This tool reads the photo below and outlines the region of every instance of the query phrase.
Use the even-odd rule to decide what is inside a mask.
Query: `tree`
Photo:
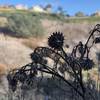
[[[60,15],[70,17],[70,15],[66,13],[66,11],[62,8],[64,7],[59,6],[57,10],[57,13]]]
[[[63,15],[64,15],[64,12],[62,7],[60,5],[58,8],[58,14]]]
[[[44,10],[48,11],[46,12],[51,12],[52,6],[53,5],[49,4],[45,6]]]
[[[82,12],[80,11],[76,13],[75,16],[78,17],[84,17],[86,15]]]

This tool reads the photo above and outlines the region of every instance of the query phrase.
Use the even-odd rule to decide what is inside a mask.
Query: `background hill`
[[[91,16],[85,17],[87,16],[81,17],[68,17],[61,14],[51,13],[44,13],[36,12],[25,10],[13,10],[1,9],[0,12],[0,34],[4,34],[2,35],[0,35],[1,41],[4,36],[5,40],[5,41],[10,42],[10,39],[13,39],[13,44],[11,44],[12,45],[16,44],[16,40],[22,44],[23,45],[30,49],[33,49],[38,46],[42,46],[47,45],[47,40],[48,36],[54,32],[59,31],[64,33],[65,39],[65,44],[69,44],[71,48],[69,49],[72,49],[73,45],[75,45],[78,41],[83,40],[81,41],[85,42],[89,32],[97,23],[100,23],[100,17],[98,16]],[[17,49],[14,51],[17,52]],[[0,43],[2,44],[2,40]],[[95,52],[97,51],[95,50],[94,50]],[[11,47],[13,46],[9,46]],[[24,55],[23,56],[24,58]]]

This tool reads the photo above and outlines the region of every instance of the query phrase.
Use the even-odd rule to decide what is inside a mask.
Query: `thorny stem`
[[[79,68],[80,67],[79,71],[80,73],[79,72],[80,78],[79,78],[77,73],[76,72],[74,68],[74,66],[71,66],[74,73],[77,78],[77,80],[78,80],[80,84],[82,89],[83,95],[85,94],[85,89],[83,83],[83,81],[82,70],[80,66],[78,63]],[[67,55],[63,49],[62,47],[61,51],[62,50],[65,56],[66,58],[67,56]],[[65,58],[65,60],[66,60],[66,59]]]
[[[69,83],[66,79],[63,77],[61,75],[59,76],[59,74],[54,72],[54,70],[51,68],[46,66],[45,68],[49,68],[48,70],[49,70],[49,72],[45,70],[41,70],[43,71],[50,74],[50,73],[54,75],[59,76],[59,78],[63,79],[63,81],[65,81],[68,85],[70,85],[81,97],[84,98],[84,92],[82,93],[80,91],[77,90],[77,88],[74,87],[72,84]],[[54,51],[55,51],[49,48],[47,48],[56,54],[59,55],[67,64],[70,65],[70,63],[67,61],[67,58],[68,57],[64,50],[63,50],[63,48],[61,50],[63,52],[64,55],[64,57],[59,53]],[[75,75],[77,77],[78,82],[80,83],[83,92],[84,91],[84,88],[83,87],[84,87],[83,84],[82,80],[80,80],[80,78],[78,77],[78,74],[75,71],[73,67],[73,66],[70,66],[71,67],[73,72],[74,72]],[[41,48],[46,48],[46,47],[41,47]],[[52,71],[50,71],[49,69],[51,69]],[[80,67],[80,65],[78,65]],[[85,100],[85,99],[82,99]],[[42,65],[43,65],[43,64]]]
[[[68,85],[71,86],[81,97],[84,98],[84,95],[81,92],[77,90],[77,88],[74,87],[71,83],[69,83],[63,76],[60,75],[58,73],[55,73],[50,71],[42,70],[42,69],[38,69],[38,70],[49,74],[52,74],[63,80],[65,83],[67,83]],[[84,100],[84,99],[83,100]]]
[[[54,75],[61,79],[70,86],[83,98],[84,98],[84,97],[83,93],[82,93],[78,90],[76,89],[78,88],[76,88],[69,82],[62,76],[58,73],[53,70],[53,69],[48,66],[44,64],[40,64],[46,67],[43,68],[45,69],[39,68],[36,69],[39,71],[44,72],[49,74]],[[23,70],[26,71],[30,71],[30,69],[25,69],[27,70]],[[82,99],[84,100],[86,99]],[[31,67],[32,67],[32,66],[31,65]]]

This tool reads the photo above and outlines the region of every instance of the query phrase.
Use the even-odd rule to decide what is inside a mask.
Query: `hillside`
[[[38,13],[29,11],[19,10],[9,10],[9,12],[5,10],[0,10],[0,33],[4,34],[4,36],[8,35],[13,38],[16,37],[16,38],[21,40],[22,38],[22,44],[28,47],[29,48],[33,49],[38,46],[42,45],[46,45],[46,43],[48,36],[54,32],[59,31],[64,33],[65,39],[65,44],[69,44],[71,48],[72,50],[72,48],[78,41],[83,40],[81,41],[85,42],[89,32],[97,23],[100,23],[100,17],[67,17],[60,15],[56,14]],[[36,42],[33,41],[38,41],[38,43]],[[12,46],[14,44],[13,42]]]
[[[67,34],[71,33],[71,35],[70,37],[74,35],[75,33],[79,34],[77,33],[82,33],[82,35],[85,31],[85,33],[89,31],[89,27],[91,28],[92,25],[96,25],[95,24],[100,22],[100,17],[68,17],[56,14],[39,13],[27,11],[19,10],[12,10],[14,11],[10,10],[8,13],[5,9],[4,11],[0,10],[1,14],[0,12],[0,32],[2,32],[8,35],[14,36],[17,37],[30,37],[34,36],[32,37],[44,36],[53,31],[61,31]]]
[[[23,45],[24,45],[31,49],[34,49],[35,47],[43,45],[43,46],[47,44],[47,38],[54,32],[59,31],[64,33],[65,39],[65,44],[69,44],[70,46],[69,52],[75,44],[82,40],[85,43],[86,40],[89,32],[97,23],[100,23],[100,17],[66,17],[61,15],[53,14],[39,13],[27,11],[17,10],[10,10],[9,12],[5,11],[1,11],[0,16],[0,32],[4,34],[4,36],[8,35],[13,38],[15,37],[19,40],[20,39]],[[95,48],[94,51],[96,52]],[[36,42],[37,41],[39,42]]]

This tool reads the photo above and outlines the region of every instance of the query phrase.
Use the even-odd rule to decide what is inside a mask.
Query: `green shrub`
[[[13,35],[19,37],[23,37],[36,36],[43,35],[43,27],[42,27],[40,19],[38,19],[38,18],[33,16],[30,14],[11,14],[11,15],[7,17],[8,21],[8,28],[12,33],[13,31]]]

